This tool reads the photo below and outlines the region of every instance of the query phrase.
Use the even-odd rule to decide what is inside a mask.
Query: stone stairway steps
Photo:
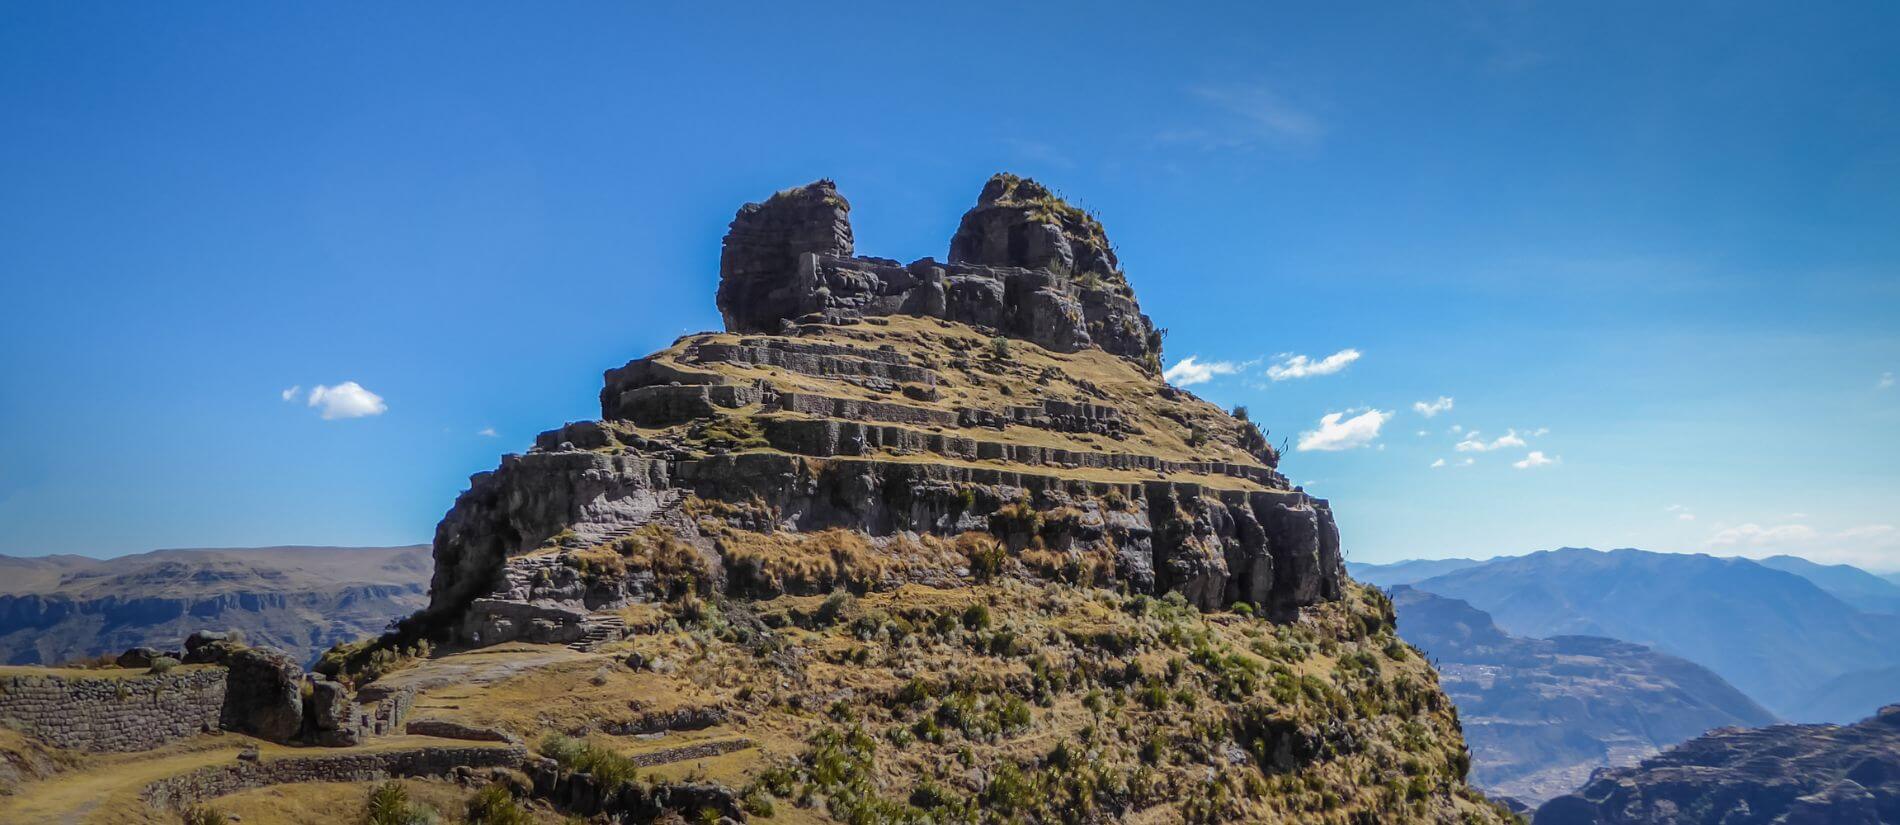
[[[628,629],[623,618],[616,615],[604,614],[597,614],[585,623],[582,637],[568,644],[567,648],[580,652],[590,652],[604,644],[619,640],[627,635]]]

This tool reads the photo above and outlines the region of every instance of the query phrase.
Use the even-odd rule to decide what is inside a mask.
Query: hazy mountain
[[[1827,823],[1831,825],[1877,825],[1900,822],[1900,706],[1892,706],[1854,725],[1783,725],[1751,730],[1722,730],[1691,740],[1637,766],[1606,771],[1575,793],[1551,800],[1536,811],[1535,825],[1597,825],[1601,823],[1644,823],[1651,825],[1737,825],[1741,823]]]
[[[1836,706],[1830,714],[1807,704],[1827,683],[1859,671],[1873,671],[1900,664],[1900,616],[1862,613],[1804,578],[1747,560],[1632,550],[1601,551],[1569,548],[1496,560],[1422,580],[1417,588],[1466,601],[1490,614],[1509,632],[1527,636],[1594,635],[1645,644],[1706,666],[1781,717],[1805,721],[1851,721]],[[1884,701],[1900,700],[1900,683],[1894,683]]]
[[[1489,615],[1465,602],[1401,585],[1392,589],[1400,636],[1435,659],[1443,687],[1457,705],[1473,759],[1472,782],[1485,790],[1533,804],[1580,788],[1596,768],[1629,765],[1713,728],[1734,725],[1758,726],[1775,722],[1774,716],[1715,674],[1694,663],[1635,644],[1610,639],[1576,636],[1536,639],[1511,636],[1497,627]]]
[[[1801,576],[1845,602],[1864,612],[1900,614],[1900,584],[1849,565],[1823,565],[1794,556],[1780,555],[1757,560],[1764,566]]]
[[[1485,562],[1462,558],[1447,559],[1423,559],[1407,560],[1385,564],[1369,564],[1347,561],[1346,565],[1347,571],[1355,580],[1384,588],[1405,584],[1411,584],[1423,579],[1480,565]]]
[[[53,663],[143,646],[174,649],[190,631],[207,628],[240,630],[250,642],[272,645],[308,661],[334,643],[381,632],[389,619],[423,607],[432,564],[428,546],[385,548],[287,547],[265,548],[165,550],[104,560],[73,556],[27,558],[0,556],[0,661],[9,664]]]

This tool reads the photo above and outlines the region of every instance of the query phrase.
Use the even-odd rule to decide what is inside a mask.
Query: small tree
[[[991,339],[990,345],[993,356],[998,360],[1002,360],[1010,358],[1011,353],[1009,340],[1005,336],[997,335]]]

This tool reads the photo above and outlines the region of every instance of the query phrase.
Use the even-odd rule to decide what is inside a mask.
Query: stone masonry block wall
[[[58,747],[90,751],[142,751],[205,731],[217,730],[226,688],[226,670],[220,666],[177,670],[171,673],[121,677],[74,677],[55,675],[0,675],[0,723]]]
[[[228,764],[209,767],[154,782],[141,791],[141,799],[155,809],[179,809],[242,790],[271,785],[311,782],[370,782],[396,777],[446,776],[459,767],[481,768],[521,766],[527,757],[526,749],[518,745],[502,746],[432,747],[404,750],[324,756],[279,758],[259,761],[235,760]]]

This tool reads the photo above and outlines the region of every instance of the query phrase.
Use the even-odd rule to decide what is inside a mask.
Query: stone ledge
[[[527,760],[527,749],[519,745],[502,746],[429,746],[412,749],[310,756],[291,756],[259,761],[237,760],[228,764],[208,767],[149,783],[140,793],[141,801],[158,810],[178,810],[225,795],[263,786],[309,782],[371,782],[397,777],[445,777],[457,768],[519,767]]]

